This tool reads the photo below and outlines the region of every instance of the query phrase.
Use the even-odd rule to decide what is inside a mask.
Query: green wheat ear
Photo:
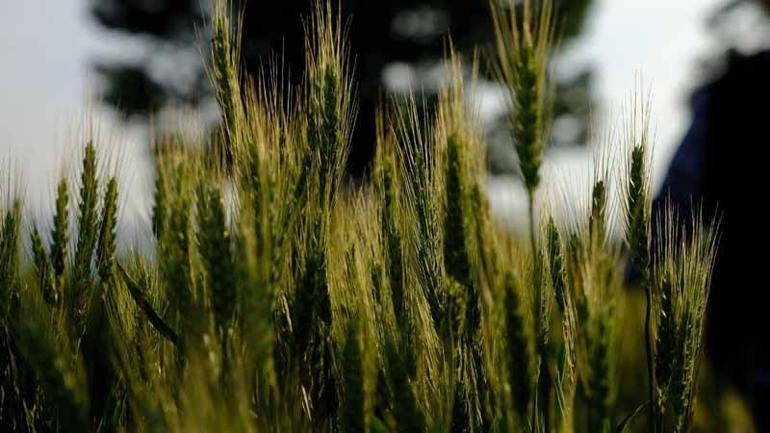
[[[237,151],[234,147],[237,143],[237,129],[243,118],[243,106],[239,76],[241,26],[240,22],[235,26],[231,26],[231,0],[216,0],[212,17],[211,64],[207,69],[221,112],[223,124],[223,133],[215,150],[225,167],[231,169]]]
[[[655,374],[658,379],[656,391],[656,403],[659,409],[659,426],[664,427],[664,411],[670,407],[673,422],[669,430],[678,433],[689,431],[693,421],[694,411],[694,398],[703,347],[703,336],[712,272],[717,244],[717,222],[705,223],[700,210],[693,211],[694,219],[689,227],[682,225],[676,212],[669,203],[658,229],[658,251],[656,255],[654,285],[656,293],[654,311],[658,319],[656,324],[658,337],[655,343]]]
[[[557,305],[561,314],[565,314],[566,302],[565,298],[566,274],[566,267],[563,254],[561,240],[559,232],[552,218],[550,218],[547,227],[547,249],[549,266],[551,283],[554,293]]]
[[[343,433],[367,432],[366,399],[366,393],[364,383],[364,371],[359,324],[358,319],[352,319],[348,326],[347,335],[342,354],[342,362],[344,394],[344,399],[340,407],[340,418]]]
[[[506,85],[510,97],[513,102],[511,120],[514,141],[524,182],[531,200],[540,182],[540,171],[543,148],[543,141],[547,127],[546,93],[548,84],[548,62],[552,47],[554,27],[552,14],[553,9],[551,0],[539,2],[523,0],[523,16],[519,17],[518,4],[515,0],[501,1],[492,0],[490,4],[495,35],[496,49],[492,67],[498,79]]]
[[[19,248],[20,230],[22,214],[21,209],[21,201],[18,199],[14,199],[6,211],[0,229],[0,307],[1,311],[0,320],[5,319],[8,312],[11,307],[18,299],[17,287],[19,278]]]
[[[53,222],[53,228],[51,232],[51,261],[56,279],[60,291],[61,279],[65,270],[65,264],[67,259],[67,255],[69,239],[69,196],[68,183],[66,179],[62,178],[59,182],[57,188],[55,207],[55,212]]]
[[[313,154],[319,177],[319,199],[322,207],[327,207],[333,204],[344,173],[345,165],[349,151],[351,134],[357,110],[354,100],[355,93],[351,77],[351,68],[348,63],[348,47],[344,36],[339,12],[333,12],[330,1],[318,0],[314,2],[313,14],[309,23],[306,27],[306,102],[308,111],[307,122],[307,140],[309,151]]]
[[[629,169],[628,192],[628,239],[629,253],[634,269],[646,278],[649,274],[650,258],[650,197],[646,164],[647,158],[645,146],[640,145],[633,148],[631,155],[631,161]]]
[[[117,235],[116,231],[117,223],[118,189],[117,180],[112,177],[108,183],[103,202],[102,214],[100,224],[100,229],[97,247],[97,253],[96,264],[97,272],[103,282],[108,281],[113,274],[114,269],[115,253],[117,241]]]
[[[669,276],[661,276],[657,285],[658,299],[657,310],[658,314],[657,321],[657,337],[655,343],[655,360],[656,402],[660,417],[665,414],[665,407],[669,386],[671,382],[676,349],[677,333],[675,318],[673,284],[668,280]]]
[[[80,314],[85,310],[92,281],[92,263],[99,230],[98,225],[98,188],[96,150],[93,144],[90,140],[85,148],[81,178],[78,220],[78,237],[76,245],[73,267],[73,282],[74,296],[70,300],[74,302],[71,313]]]
[[[598,180],[593,187],[592,194],[591,211],[589,219],[589,237],[594,243],[594,247],[599,247],[607,238],[607,230],[606,226],[607,220],[607,191],[606,186],[603,180]]]
[[[33,255],[33,262],[38,274],[38,285],[46,302],[52,306],[57,304],[59,299],[54,280],[54,276],[50,258],[46,250],[37,227],[33,227],[29,237]]]
[[[230,230],[227,223],[223,199],[218,188],[201,184],[198,190],[197,199],[197,208],[199,229],[197,233],[197,238],[200,254],[207,273],[207,282],[216,325],[220,332],[226,334],[234,314],[237,300],[234,277],[235,268],[232,256]]]

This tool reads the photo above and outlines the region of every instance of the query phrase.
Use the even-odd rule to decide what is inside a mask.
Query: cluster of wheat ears
[[[384,102],[377,116],[377,150],[373,167],[360,185],[345,184],[345,166],[356,115],[355,86],[341,19],[330,4],[319,0],[307,22],[306,67],[300,86],[284,85],[278,68],[268,68],[257,78],[239,73],[238,32],[227,1],[218,1],[213,13],[209,73],[222,114],[222,129],[198,145],[161,138],[154,146],[157,171],[152,212],[153,253],[116,255],[119,190],[90,141],[84,147],[81,171],[58,182],[51,227],[24,222],[22,201],[12,179],[6,181],[0,202],[0,416],[3,431],[130,432],[620,432],[637,423],[654,432],[686,432],[691,427],[715,240],[713,224],[697,220],[683,225],[671,209],[653,223],[649,171],[649,115],[644,103],[634,106],[616,142],[622,156],[597,169],[585,203],[571,203],[568,223],[556,224],[547,210],[532,212],[541,180],[541,161],[549,123],[547,63],[554,38],[551,2],[490,2],[497,38],[488,58],[491,73],[505,86],[511,101],[510,127],[531,209],[529,236],[520,237],[498,226],[491,217],[485,189],[485,145],[465,90],[480,62],[463,62],[449,44],[446,65],[449,76],[433,109],[424,110],[413,96]],[[619,332],[625,326],[644,327],[646,389],[636,411],[617,413]],[[643,324],[622,320],[620,298],[626,289],[629,266],[647,297]]]

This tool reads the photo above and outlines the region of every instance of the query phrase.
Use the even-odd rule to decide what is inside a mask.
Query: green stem
[[[534,190],[528,188],[527,195],[528,193],[528,205],[529,225],[529,229],[530,243],[533,255],[536,258],[537,250],[535,231],[534,204]]]
[[[658,420],[656,406],[654,399],[654,382],[653,359],[651,336],[651,331],[652,297],[650,279],[646,269],[641,271],[644,272],[643,281],[646,299],[645,324],[645,335],[646,355],[648,382],[649,411],[651,431],[657,433],[658,429],[658,422],[662,422],[662,419]]]
[[[536,297],[535,314],[537,326],[538,352],[540,357],[537,392],[537,401],[540,406],[540,411],[547,431],[550,431],[550,388],[552,384],[550,373],[548,366],[547,347],[547,337],[545,329],[547,317],[543,308],[544,302],[543,283],[542,285],[543,270],[536,237],[536,225],[534,207],[534,197],[535,191],[528,187],[529,234],[535,269],[535,277],[538,281]]]

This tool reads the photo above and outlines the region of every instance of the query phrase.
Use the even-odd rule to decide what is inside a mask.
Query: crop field
[[[377,113],[376,159],[360,183],[347,183],[345,167],[357,114],[354,53],[348,52],[343,18],[332,4],[319,0],[306,22],[306,65],[300,85],[286,84],[280,64],[268,67],[259,76],[243,76],[239,66],[239,23],[226,0],[215,5],[207,71],[221,111],[221,128],[192,142],[167,133],[153,144],[156,175],[151,219],[152,251],[116,252],[121,191],[99,143],[85,139],[77,170],[63,174],[56,186],[53,219],[42,225],[27,220],[18,179],[2,175],[0,199],[0,430],[14,432],[411,432],[582,432],[591,433],[708,431],[724,418],[737,432],[749,425],[741,401],[709,386],[702,344],[711,270],[718,243],[718,223],[698,217],[684,222],[672,205],[654,217],[650,181],[650,109],[643,92],[630,100],[622,122],[606,140],[613,151],[597,157],[591,187],[578,196],[543,191],[542,157],[550,125],[549,57],[558,37],[550,2],[490,3],[497,38],[492,47],[467,60],[447,42],[445,68],[449,76],[430,110],[417,95],[384,100]],[[485,139],[468,91],[479,75],[492,76],[506,87],[511,106],[509,123],[528,199],[531,221],[525,236],[505,230],[491,217],[488,202]],[[555,205],[569,209],[566,219],[550,216]]]

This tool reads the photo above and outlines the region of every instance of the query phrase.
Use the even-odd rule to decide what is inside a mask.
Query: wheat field
[[[318,0],[306,23],[306,69],[299,85],[285,84],[278,64],[246,77],[239,68],[239,22],[227,0],[218,1],[214,10],[208,72],[221,113],[221,129],[192,143],[175,135],[160,136],[153,145],[156,172],[151,223],[153,242],[150,252],[116,253],[121,194],[116,176],[92,139],[84,143],[78,171],[63,174],[56,187],[53,221],[40,226],[27,220],[17,180],[3,175],[0,197],[0,426],[10,432],[470,432],[667,432],[711,431],[699,408],[704,326],[712,266],[718,242],[718,223],[701,218],[683,224],[672,205],[654,219],[650,181],[650,109],[645,97],[634,98],[611,144],[618,156],[597,162],[590,190],[581,198],[543,192],[542,154],[548,141],[551,84],[547,64],[557,38],[550,1],[490,2],[496,37],[492,48],[466,60],[447,43],[445,68],[449,73],[433,110],[422,110],[419,96],[383,100],[377,115],[377,150],[373,166],[359,185],[346,182],[345,167],[357,114],[355,72],[345,36],[345,20],[331,3]],[[486,190],[486,142],[467,90],[481,73],[493,76],[506,87],[511,106],[509,123],[532,217],[526,237],[508,231],[491,218]],[[708,389],[706,417],[722,409],[743,414],[738,398],[720,400]],[[571,212],[557,223],[550,211],[561,200]]]

